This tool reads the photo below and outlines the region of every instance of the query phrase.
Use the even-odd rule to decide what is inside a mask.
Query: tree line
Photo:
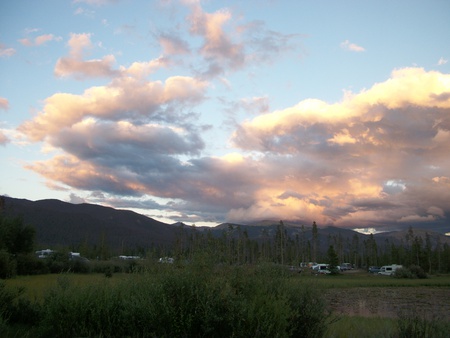
[[[387,240],[383,243],[377,242],[373,234],[363,239],[355,233],[352,238],[344,238],[340,233],[336,235],[320,236],[321,231],[315,222],[309,227],[302,226],[294,233],[288,231],[282,220],[277,225],[275,231],[270,232],[268,228],[262,229],[259,236],[251,238],[245,228],[230,224],[218,235],[210,229],[200,230],[193,226],[182,225],[177,228],[174,243],[163,246],[151,244],[147,247],[122,247],[120,253],[108,247],[106,235],[101,238],[98,244],[94,245],[84,242],[68,247],[57,248],[58,252],[46,266],[35,256],[35,228],[24,223],[20,217],[10,218],[0,214],[0,278],[6,278],[18,274],[32,274],[44,271],[56,272],[68,266],[68,257],[63,252],[76,251],[89,259],[103,261],[119,255],[136,255],[144,258],[156,260],[161,257],[173,257],[176,262],[189,262],[200,259],[217,264],[238,265],[255,264],[266,262],[299,267],[302,262],[333,263],[350,263],[357,268],[395,264],[420,266],[427,273],[450,273],[450,246],[446,243],[441,243],[439,237],[433,238],[427,232],[424,239],[410,228],[405,237],[398,243]]]
[[[446,243],[441,243],[440,237],[434,238],[426,232],[424,239],[410,227],[405,237],[396,243],[387,239],[382,243],[378,243],[372,233],[366,239],[362,239],[355,233],[352,238],[345,238],[340,234],[327,236],[326,239],[320,236],[320,230],[315,221],[309,229],[302,225],[294,235],[290,235],[282,220],[277,225],[274,235],[269,235],[267,229],[263,229],[258,239],[253,239],[249,237],[246,229],[229,224],[227,229],[223,231],[221,236],[214,236],[211,230],[201,231],[188,229],[184,226],[179,227],[174,246],[167,252],[179,260],[190,260],[195,259],[196,255],[206,255],[216,262],[224,264],[256,264],[260,262],[271,262],[285,265],[298,266],[303,262],[329,263],[335,256],[339,264],[346,262],[357,268],[395,264],[407,266],[416,265],[421,267],[429,273],[450,273],[450,246]]]

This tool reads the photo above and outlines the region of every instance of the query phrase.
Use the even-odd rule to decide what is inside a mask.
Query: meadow
[[[17,277],[3,281],[0,296],[10,294],[17,295],[11,302],[11,308],[3,308],[4,319],[0,326],[1,336],[68,336],[119,337],[123,336],[140,337],[276,337],[411,337],[416,333],[431,337],[446,337],[450,324],[447,317],[424,318],[420,312],[399,313],[395,316],[349,314],[342,310],[335,302],[343,304],[358,304],[370,292],[401,294],[405,301],[414,300],[417,290],[430,290],[450,296],[450,275],[432,276],[426,279],[396,279],[391,277],[370,275],[363,271],[331,276],[315,276],[308,273],[293,273],[284,267],[276,265],[240,266],[179,266],[167,264],[150,264],[134,273],[115,273],[111,276],[99,273],[79,274],[67,273]]]

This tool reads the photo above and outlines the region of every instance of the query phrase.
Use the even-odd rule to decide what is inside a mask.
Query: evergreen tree
[[[330,270],[332,274],[337,274],[339,270],[338,266],[339,264],[339,259],[337,254],[333,246],[334,245],[330,245],[327,251],[327,255],[329,267],[329,271]]]
[[[312,227],[312,260],[315,262],[317,262],[317,257],[319,241],[318,236],[318,230],[316,222],[314,220]]]

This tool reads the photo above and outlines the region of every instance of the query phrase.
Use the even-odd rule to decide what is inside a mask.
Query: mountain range
[[[175,241],[178,229],[183,226],[186,231],[208,231],[214,236],[222,236],[225,231],[228,235],[237,236],[239,232],[245,232],[250,239],[261,240],[274,237],[280,221],[265,221],[249,224],[224,223],[214,227],[196,227],[186,226],[181,223],[167,224],[128,210],[123,210],[92,204],[73,204],[54,199],[49,199],[34,201],[3,196],[3,211],[6,216],[20,216],[26,224],[33,226],[36,230],[36,245],[41,248],[53,248],[59,246],[72,246],[76,247],[83,243],[94,245],[105,243],[112,249],[117,251],[125,247],[129,248],[138,247],[145,248],[153,246],[162,247],[170,247]],[[348,229],[332,227],[319,228],[319,236],[320,250],[325,250],[331,238],[339,238],[344,242],[350,243],[356,235],[361,244],[370,236]],[[300,224],[295,222],[283,221],[286,232],[293,240],[297,236],[306,240],[311,240],[312,236],[311,226],[302,228]],[[379,233],[373,236],[377,243],[382,246],[387,241],[397,244],[406,238],[407,231],[402,231]],[[425,240],[425,232],[430,235],[433,243],[440,242],[450,244],[450,237],[435,232],[418,229],[413,229],[415,236],[420,236]]]

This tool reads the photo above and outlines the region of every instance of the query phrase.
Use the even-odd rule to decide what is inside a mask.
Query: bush
[[[413,276],[410,270],[404,267],[396,269],[394,273],[393,272],[393,277],[398,278],[413,278]]]
[[[427,275],[423,269],[419,266],[415,265],[412,265],[408,268],[403,267],[396,270],[393,275],[396,278],[408,278],[412,279],[416,278],[420,278],[422,279],[427,278]]]
[[[421,267],[416,265],[411,265],[409,269],[410,270],[412,275],[415,276],[420,279],[424,279],[428,277],[425,271]]]
[[[0,278],[10,278],[15,275],[16,275],[17,269],[17,262],[13,259],[12,258],[10,253],[9,253],[5,250],[0,250]]]
[[[0,280],[0,322],[4,326],[17,323],[21,324],[32,325],[38,323],[40,310],[39,305],[35,303],[33,304],[29,301],[20,297],[23,293],[25,289],[21,288],[7,289],[4,282]]]
[[[32,254],[18,254],[17,257],[17,275],[29,275],[44,274],[49,272],[50,270],[47,265],[45,261],[36,257]]]
[[[397,324],[398,330],[398,338],[423,337],[444,338],[448,337],[448,333],[450,332],[450,323],[446,319],[438,320],[437,318],[427,319],[426,316],[421,316],[414,312],[407,313],[401,313],[398,320]]]
[[[130,274],[125,280],[115,281],[105,278],[101,283],[87,286],[74,286],[61,280],[58,288],[53,290],[46,298],[42,307],[41,332],[42,336],[104,336],[113,337],[130,336],[183,337],[250,337],[266,337],[270,336],[285,337],[295,336],[310,337],[321,336],[325,329],[325,322],[327,318],[324,301],[318,293],[309,288],[278,273],[276,268],[249,269],[245,267],[225,268],[219,270],[191,268],[178,269],[174,266],[159,266],[149,273]]]

